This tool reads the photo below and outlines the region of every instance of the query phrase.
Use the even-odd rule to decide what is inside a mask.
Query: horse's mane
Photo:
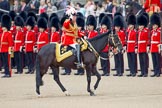
[[[87,40],[90,42],[91,42],[99,39],[106,35],[107,35],[112,31],[108,31],[108,32],[101,34],[98,35],[90,39]]]
[[[132,8],[136,7],[138,9],[142,9],[142,6],[138,3],[134,1],[129,1],[131,2],[127,2],[126,5],[130,5]]]

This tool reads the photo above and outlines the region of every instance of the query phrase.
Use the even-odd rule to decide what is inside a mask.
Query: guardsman
[[[23,73],[22,58],[22,49],[24,44],[24,40],[25,38],[23,30],[24,24],[24,19],[23,21],[22,17],[18,16],[16,16],[14,22],[15,20],[16,32],[14,40],[14,55],[17,68],[17,72],[14,73],[17,74],[22,74]]]
[[[161,71],[160,64],[161,60],[160,62],[160,55],[161,57],[160,52],[160,47],[159,49],[161,42],[161,32],[160,23],[161,25],[160,15],[157,13],[153,13],[153,15],[151,17],[151,23],[152,27],[151,40],[150,53],[151,51],[153,65],[154,73],[154,74],[150,76],[152,77],[156,77],[154,76],[159,77],[160,77]]]
[[[61,42],[61,38],[59,30],[60,30],[59,27],[59,21],[58,17],[52,17],[50,23],[51,30],[50,39],[50,43],[55,43],[56,42],[60,43]]]
[[[109,51],[109,46],[107,45],[102,51],[100,55],[102,58],[100,58],[101,64],[101,65],[103,72],[102,76],[109,76],[110,74],[110,66],[109,55],[108,57],[109,53],[108,55]],[[102,18],[100,25],[101,25],[100,32],[100,34],[107,32],[110,30],[111,30],[111,24],[112,26],[110,18],[106,15]],[[106,59],[107,60],[104,59],[105,57]]]
[[[127,34],[128,32],[127,41],[127,52],[128,62],[130,70],[130,74],[126,75],[129,76],[135,77],[137,72],[137,65],[136,58],[135,49],[137,41],[137,37],[135,36],[137,36],[135,28],[136,22],[136,16],[133,14],[132,14],[128,16],[128,25]]]
[[[96,30],[97,23],[96,19],[93,15],[89,15],[87,18],[87,22],[86,23],[88,31],[88,37],[89,39],[94,37],[98,35],[98,32]]]
[[[47,20],[45,18],[41,17],[40,17],[38,21],[38,25],[37,23],[39,30],[39,32],[36,44],[38,52],[44,45],[45,45],[49,42],[48,37],[48,32],[46,32],[47,26]]]
[[[47,13],[44,12],[40,14],[39,18],[43,17],[44,18],[46,19],[47,23],[47,27],[48,27],[48,25],[49,17]],[[46,32],[49,33],[50,33],[50,29],[48,29],[50,28],[46,28]]]
[[[10,31],[12,34],[13,39],[14,39],[16,32],[16,28],[14,20],[17,15],[15,11],[11,11],[10,10],[9,15],[11,18],[11,27]],[[11,61],[12,67],[15,67],[16,64],[15,63],[16,60],[15,59],[12,55],[11,57]],[[12,51],[12,53],[11,56],[13,53]]]
[[[27,30],[25,38],[25,46],[26,60],[29,60],[27,62],[28,68],[28,72],[27,70],[26,74],[30,74],[34,73],[34,64],[33,55],[33,51],[36,40],[36,36],[34,35],[36,35],[34,30],[33,30],[35,25],[35,21],[34,17],[30,16],[29,16],[26,22],[26,26]]]
[[[11,24],[11,17],[8,15],[4,14],[1,19],[1,23],[2,29],[3,31],[1,35],[0,33],[0,52],[2,57],[3,65],[5,70],[4,74],[5,72],[5,75],[1,77],[6,78],[11,77],[11,70],[12,72],[11,67],[11,65],[10,56],[13,44],[13,42],[12,33],[10,32]]]
[[[122,16],[120,15],[116,15],[114,18],[114,23],[115,33],[118,35],[123,47],[125,46],[126,37],[125,33],[123,29],[124,27],[124,21]],[[113,75],[116,76],[120,76],[118,77],[123,76],[124,70],[124,65],[123,52],[121,51],[115,55],[117,60],[116,59],[117,65],[117,73]]]
[[[148,71],[147,67],[148,69],[147,62],[147,53],[146,55],[147,51],[148,37],[148,32],[145,28],[147,27],[147,19],[145,15],[139,15],[141,16],[137,17],[138,31],[138,40],[137,44],[138,42],[137,48],[138,46],[138,50],[137,53],[138,51],[140,66],[141,72],[140,76],[139,74],[138,77],[147,77],[148,75]]]
[[[70,7],[66,7],[69,9],[66,10],[66,14],[68,18],[68,20],[67,18],[63,24],[62,30],[64,35],[64,39],[62,43],[64,46],[70,46],[76,49],[77,61],[76,66],[77,64],[77,68],[81,68],[82,66],[80,58],[80,45],[76,42],[76,38],[77,38],[79,37],[78,32],[78,28],[76,22],[76,10],[72,7],[68,6]]]
[[[84,26],[85,28],[85,23],[84,18],[80,15],[81,16],[77,16],[76,22],[78,27],[78,31],[79,37],[84,37],[85,35],[85,31]],[[81,68],[79,69],[78,69],[76,73],[73,75],[84,75],[84,70],[85,69]]]

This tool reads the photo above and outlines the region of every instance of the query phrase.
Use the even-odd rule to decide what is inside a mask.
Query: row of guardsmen
[[[14,52],[14,60],[16,64],[17,70],[17,74],[23,73],[23,67],[26,66],[29,68],[26,74],[34,73],[34,66],[36,53],[41,49],[41,47],[45,45],[50,42],[50,43],[59,42],[57,43],[63,42],[61,27],[66,19],[64,15],[60,21],[56,13],[51,14],[50,18],[46,13],[40,14],[38,18],[34,12],[28,12],[22,11],[18,16],[14,11],[10,11],[9,14],[0,13],[1,20],[0,35],[0,48],[1,66],[3,66],[5,70],[4,73],[5,73],[3,77],[11,77],[12,73],[11,64],[11,52]],[[161,43],[160,18],[159,13],[154,13],[151,17],[149,21],[149,17],[147,13],[143,13],[136,18],[136,16],[132,14],[129,15],[127,21],[128,28],[125,31],[125,25],[126,25],[125,21],[123,17],[120,13],[116,13],[113,18],[108,15],[101,13],[99,17],[99,28],[97,28],[97,22],[96,18],[92,15],[88,16],[85,24],[85,19],[83,15],[78,11],[76,22],[79,29],[80,34],[88,38],[92,38],[98,35],[106,32],[112,29],[119,37],[123,46],[127,53],[128,61],[130,72],[128,76],[132,76],[132,77],[136,76],[137,72],[137,52],[139,56],[139,61],[141,72],[140,77],[148,77],[148,66],[149,68],[148,59],[148,55],[147,51],[149,46],[149,52],[151,52],[153,64],[154,73],[151,77],[159,77],[161,73],[161,68],[160,61],[161,57],[159,48]],[[118,53],[114,56],[116,72],[115,76],[123,76],[124,70],[124,65],[123,52]],[[103,71],[103,76],[110,76],[110,63],[109,59],[101,59],[101,67]],[[104,58],[109,58],[109,53],[112,48],[108,44],[103,50],[100,56]],[[65,72],[61,75],[70,75],[71,69],[65,68]],[[79,69],[75,75],[84,75],[84,69]],[[149,30],[148,27],[150,21],[151,27]],[[138,25],[138,29],[136,31],[136,25]]]

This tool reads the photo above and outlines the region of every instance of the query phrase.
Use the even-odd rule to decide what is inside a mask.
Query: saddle
[[[56,54],[56,58],[57,62],[60,62],[64,60],[73,55],[75,55],[75,49],[73,47],[69,46],[65,46],[61,44],[57,43],[56,44],[56,52],[55,50]],[[80,44],[81,48],[81,52],[88,49],[88,45],[87,41],[81,38],[79,39],[77,39],[77,43]]]

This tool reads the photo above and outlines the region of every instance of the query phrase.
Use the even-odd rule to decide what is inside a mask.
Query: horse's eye
[[[130,7],[129,5],[126,5],[126,9]]]

